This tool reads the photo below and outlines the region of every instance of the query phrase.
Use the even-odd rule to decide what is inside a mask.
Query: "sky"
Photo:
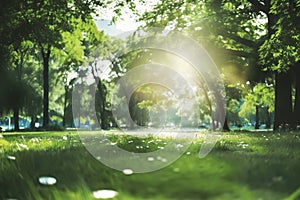
[[[104,30],[104,32],[112,36],[116,36],[125,32],[137,30],[136,29],[144,23],[141,22],[136,22],[137,17],[133,14],[132,13],[129,9],[125,8],[122,10],[122,14],[121,19],[117,20],[116,24],[111,24],[111,20],[114,14],[112,9],[109,8],[105,9],[99,9],[98,12],[99,17],[94,17],[95,19],[96,24],[99,30]],[[146,0],[144,5],[138,1],[136,1],[136,7],[139,13],[141,14],[147,11],[153,10],[152,9],[153,5],[154,5],[160,1],[158,0]]]
[[[111,24],[111,21],[107,19],[98,19],[96,20],[95,21],[95,22],[99,30],[104,30],[105,33],[109,35],[114,36],[121,34],[125,31],[127,30],[125,29],[123,29],[118,26],[114,25],[116,24]],[[133,29],[134,31],[134,28]]]

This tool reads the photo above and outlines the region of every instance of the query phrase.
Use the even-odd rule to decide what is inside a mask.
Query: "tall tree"
[[[261,63],[271,70],[275,72],[275,116],[274,129],[276,130],[281,128],[285,129],[294,128],[299,124],[299,119],[300,115],[299,106],[300,99],[299,98],[299,78],[300,32],[299,19],[300,21],[300,2],[296,0],[290,0],[278,1],[269,1],[269,13],[268,17],[269,21],[268,31],[268,40],[266,40],[260,49],[260,53]],[[293,103],[293,87],[297,91]]]
[[[14,82],[15,88],[14,94],[15,92],[15,97],[11,100],[14,102],[13,109],[14,125],[14,129],[15,131],[19,131],[19,114],[22,103],[24,103],[26,94],[26,89],[29,87],[23,87],[27,84],[25,81],[22,77],[24,72],[25,63],[28,58],[29,52],[33,46],[33,44],[29,41],[22,41],[18,44],[14,43],[16,44],[13,45],[15,50],[12,52],[13,56],[14,70],[15,78]]]
[[[43,65],[43,81],[44,79],[43,88],[43,126],[47,127],[49,123],[49,67],[51,55],[53,48],[63,48],[62,42],[62,32],[72,32],[75,22],[74,18],[79,15],[74,12],[77,11],[83,13],[83,17],[87,17],[88,14],[90,14],[89,10],[79,10],[80,5],[77,7],[76,3],[68,2],[67,0],[59,1],[51,1],[46,0],[42,1],[24,1],[21,5],[22,11],[21,9],[22,16],[29,29],[29,38],[35,42],[38,46],[41,53]]]

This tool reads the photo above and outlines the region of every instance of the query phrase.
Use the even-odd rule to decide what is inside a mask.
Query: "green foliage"
[[[238,114],[240,110],[240,103],[239,101],[235,99],[231,99],[231,101],[230,99],[227,105],[227,112],[228,118],[232,121],[237,122],[235,123],[239,123],[239,118]]]
[[[249,118],[250,115],[254,115],[256,111],[255,110],[255,106],[262,107],[266,107],[267,109],[270,113],[274,112],[274,108],[275,94],[274,89],[272,84],[264,83],[259,83],[254,86],[252,90],[248,91],[244,99],[244,102],[242,106],[241,105],[241,110],[239,114],[242,117],[246,119]]]
[[[270,12],[272,15],[272,17],[277,20],[271,24],[272,28],[272,32],[269,32],[270,36],[264,43],[260,48],[260,61],[263,66],[265,66],[265,69],[270,70],[281,72],[286,72],[294,64],[299,61],[299,57],[300,53],[299,49],[300,41],[300,33],[299,35],[300,27],[299,21],[300,17],[300,7],[299,2],[295,1],[279,1],[277,0],[272,2]]]
[[[0,139],[0,148],[2,153],[3,149],[7,149],[9,147],[10,143],[4,139]]]
[[[277,31],[276,33],[272,35],[270,39],[265,42],[261,47],[260,49],[261,53],[260,60],[261,58],[261,64],[263,64],[264,65],[266,70],[271,70],[281,72],[287,72],[290,67],[294,64],[299,61],[299,57],[300,53],[298,47],[300,43],[299,37],[298,36],[294,36],[287,38],[291,41],[283,41],[287,39],[282,37],[280,31]],[[292,44],[286,44],[286,42],[290,43]]]

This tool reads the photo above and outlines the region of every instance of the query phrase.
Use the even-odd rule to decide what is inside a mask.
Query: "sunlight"
[[[45,185],[52,186],[50,185],[55,185],[57,182],[56,178],[48,176],[42,176],[41,178],[40,176],[38,180],[40,184]]]
[[[108,199],[115,198],[118,194],[119,193],[113,190],[97,190],[99,191],[95,191],[94,190],[93,195],[96,199]]]
[[[124,173],[122,174],[129,175],[133,174],[133,170],[129,169],[124,169],[122,172]]]
[[[150,162],[155,160],[154,157],[148,157],[147,160],[150,161]]]
[[[6,157],[10,160],[16,160],[16,157],[14,156],[8,156]]]

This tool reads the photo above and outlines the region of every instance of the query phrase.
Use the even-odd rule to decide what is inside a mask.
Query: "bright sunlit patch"
[[[29,148],[26,144],[20,143],[16,143],[16,144],[18,148],[18,150],[23,150],[21,149],[29,150]]]
[[[154,161],[155,160],[154,157],[148,157],[147,160],[150,161]]]
[[[97,190],[99,191],[94,191],[93,194],[94,198],[99,199],[108,199],[115,198],[118,194],[118,192],[113,190]]]
[[[50,185],[55,185],[57,182],[56,178],[48,176],[42,176],[41,178],[40,176],[38,180],[40,184],[45,185],[52,186]]]
[[[124,173],[122,174],[129,175],[133,174],[133,170],[129,169],[124,169],[122,172]]]
[[[247,77],[245,77],[245,75],[240,73],[240,68],[242,67],[237,65],[231,64],[227,64],[229,65],[224,66],[223,73],[224,73],[226,77],[230,77],[227,81],[231,84],[240,83],[244,83]]]
[[[173,171],[175,172],[179,172],[181,170],[178,168],[174,168]]]
[[[40,139],[38,138],[31,138],[30,141],[34,143],[36,143],[40,142]]]
[[[8,156],[6,157],[10,160],[16,160],[16,157],[14,156]]]

